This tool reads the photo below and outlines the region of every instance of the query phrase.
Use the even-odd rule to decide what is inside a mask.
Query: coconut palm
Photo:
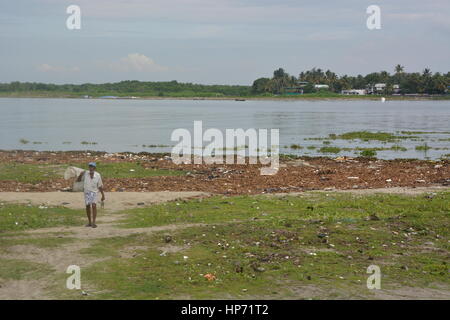
[[[399,64],[395,66],[395,71],[398,75],[399,74],[404,72],[404,66],[403,66]]]

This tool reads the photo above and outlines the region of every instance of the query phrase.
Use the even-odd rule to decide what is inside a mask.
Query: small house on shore
[[[364,89],[351,89],[349,90],[343,90],[342,89],[341,94],[346,95],[366,95],[367,93],[368,92]]]

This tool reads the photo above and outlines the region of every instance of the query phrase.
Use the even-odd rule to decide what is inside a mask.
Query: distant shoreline
[[[356,95],[316,96],[310,95],[288,96],[256,96],[244,97],[240,96],[212,97],[201,97],[203,96],[193,97],[165,96],[149,96],[133,97],[127,96],[110,98],[94,97],[84,98],[83,96],[59,95],[42,95],[36,94],[26,95],[4,95],[0,94],[0,98],[9,98],[52,99],[70,99],[93,100],[185,100],[200,101],[204,100],[211,101],[234,101],[238,102],[247,101],[300,101],[335,100],[362,100],[377,101],[384,97],[387,101],[391,100],[402,101],[431,101],[450,100],[450,95],[428,96],[388,96],[376,95],[378,96],[368,95],[360,96]]]

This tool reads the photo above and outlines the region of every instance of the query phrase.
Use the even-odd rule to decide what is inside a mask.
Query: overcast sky
[[[340,74],[355,75],[384,70],[392,72],[396,64],[403,64],[408,72],[421,71],[427,66],[433,71],[450,72],[450,0],[339,0],[295,0],[52,0],[1,0],[0,5],[0,82],[31,81],[60,83],[111,82],[126,80],[161,81],[174,80],[210,84],[250,84],[258,77],[271,76],[274,69],[282,67],[288,72],[297,76],[299,72],[315,67],[331,70]],[[367,16],[366,10],[369,5],[378,5],[381,9],[381,30],[369,30],[366,25]],[[73,3],[81,8],[81,30],[68,30],[66,8]]]

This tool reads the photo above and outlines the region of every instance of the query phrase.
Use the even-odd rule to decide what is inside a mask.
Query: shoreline
[[[242,97],[238,96],[222,97],[188,97],[166,96],[162,97],[158,96],[146,96],[133,98],[129,97],[121,97],[109,98],[93,97],[85,98],[81,96],[55,96],[29,95],[20,95],[16,96],[12,95],[0,95],[0,98],[11,99],[68,99],[91,100],[130,100],[134,101],[145,100],[153,100],[194,101],[234,101],[238,102],[253,101],[346,101],[379,101],[382,97],[386,98],[386,101],[392,100],[399,101],[446,101],[450,100],[450,95],[442,96],[371,96],[360,96],[353,95],[332,96],[328,97],[324,96],[297,96],[293,97],[289,96],[269,97]]]

